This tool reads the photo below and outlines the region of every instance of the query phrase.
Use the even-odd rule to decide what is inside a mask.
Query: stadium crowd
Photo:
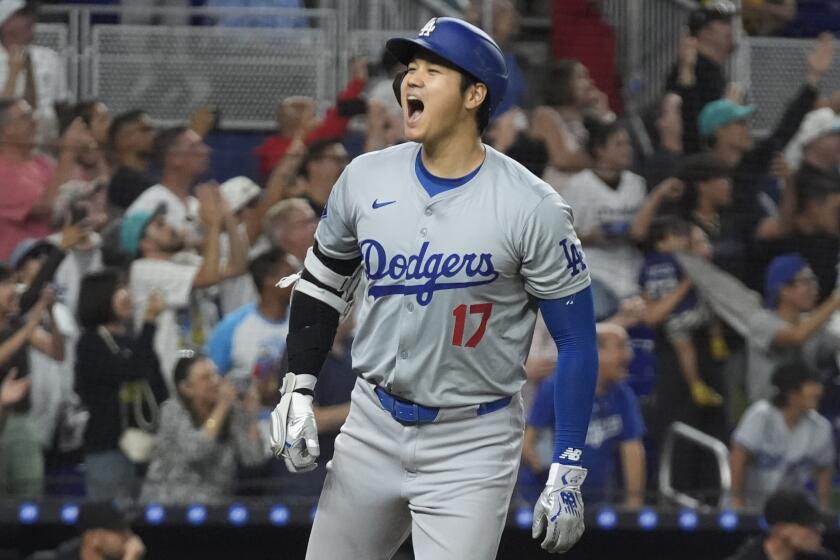
[[[222,503],[235,496],[318,496],[335,437],[349,409],[353,317],[342,325],[315,392],[322,459],[316,471],[292,477],[270,454],[267,423],[285,367],[285,340],[291,288],[275,285],[299,270],[333,186],[351,157],[401,142],[402,114],[391,87],[398,64],[384,57],[380,75],[370,75],[366,61],[356,61],[335,106],[319,117],[315,100],[300,96],[278,99],[277,130],[254,151],[259,177],[235,177],[219,185],[208,176],[213,112],[200,107],[178,127],[158,128],[142,107],[114,116],[96,99],[68,105],[66,81],[55,52],[31,44],[39,9],[36,2],[0,0],[0,420],[0,498],[82,493],[93,499]],[[836,95],[819,87],[835,60],[835,37],[825,32],[803,58],[806,80],[792,85],[785,113],[768,136],[754,139],[748,121],[757,108],[744,103],[744,92],[730,83],[725,67],[734,49],[735,12],[723,1],[692,12],[665,92],[645,120],[653,149],[643,149],[638,132],[623,119],[613,51],[592,64],[559,39],[541,91],[527,83],[511,47],[519,17],[511,1],[494,0],[493,35],[505,51],[511,75],[506,96],[485,134],[486,144],[514,158],[557,190],[572,207],[596,295],[599,359],[597,392],[584,454],[586,505],[608,502],[634,507],[657,502],[654,481],[663,442],[674,421],[684,423],[729,445],[732,485],[728,504],[736,508],[760,508],[777,489],[801,488],[813,492],[822,510],[838,509],[836,444],[840,439],[840,296],[837,267],[840,250],[840,119]],[[551,463],[555,345],[539,320],[526,366],[528,417],[517,501],[534,502]],[[708,504],[719,503],[718,468],[708,455],[678,442],[673,458],[674,486]],[[796,19],[795,2],[745,2],[744,16],[750,32],[772,34]],[[594,2],[557,1],[555,19],[578,3],[590,12],[566,15],[604,26]],[[481,6],[473,5],[464,16],[477,21]]]

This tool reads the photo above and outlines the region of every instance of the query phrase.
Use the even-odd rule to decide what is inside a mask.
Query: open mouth
[[[419,99],[415,97],[408,97],[407,100],[408,122],[413,123],[417,122],[421,117],[424,110],[424,103]]]

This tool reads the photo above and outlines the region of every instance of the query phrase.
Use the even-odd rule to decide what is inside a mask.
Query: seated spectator
[[[142,503],[185,504],[190,503],[221,504],[233,497],[237,465],[255,466],[267,460],[267,445],[257,427],[256,416],[259,405],[256,390],[248,390],[240,404],[236,387],[230,379],[221,379],[212,361],[201,354],[185,350],[175,367],[174,378],[176,396],[164,403],[161,412],[161,423],[153,456],[141,494]]]
[[[168,223],[182,234],[188,247],[198,246],[201,238],[198,218],[199,204],[197,198],[191,194],[196,180],[208,170],[210,149],[196,132],[186,127],[180,126],[161,131],[156,137],[153,152],[162,169],[160,182],[144,191],[126,210],[126,214],[141,212],[154,212],[162,205],[165,209],[165,218]]]
[[[778,35],[796,17],[797,9],[797,0],[745,0],[742,4],[742,19],[745,30],[751,35],[762,36],[769,36]]]
[[[0,98],[16,97],[25,100],[32,109],[37,129],[36,144],[51,145],[58,136],[58,125],[54,106],[69,99],[69,91],[65,71],[65,64],[54,50],[47,47],[32,44],[39,13],[38,1],[4,0],[0,5],[0,68]]]
[[[730,455],[730,465],[732,473],[731,500],[734,507],[760,508],[771,494],[782,488],[804,490],[808,481],[815,480],[818,502],[823,509],[829,508],[832,471],[835,453],[831,424],[816,411],[823,393],[823,385],[818,374],[800,360],[777,366],[772,373],[772,383],[777,391],[771,400],[758,400],[746,411],[733,434]]]
[[[294,137],[298,136],[308,145],[318,140],[340,138],[346,131],[351,118],[340,115],[337,106],[331,107],[321,121],[317,121],[315,100],[302,96],[285,98],[278,108],[277,115],[278,134],[270,137],[257,148],[255,152],[259,160],[259,169],[262,176],[267,177],[283,157]],[[351,70],[351,79],[338,97],[339,102],[352,100],[359,97],[367,84],[368,76],[366,59],[356,59]]]
[[[598,375],[594,405],[587,435],[582,464],[589,472],[582,488],[588,502],[611,501],[616,495],[614,465],[619,454],[623,471],[623,503],[630,507],[640,507],[644,502],[645,474],[645,454],[642,440],[644,425],[636,397],[624,381],[632,355],[627,333],[623,328],[613,324],[600,323],[597,328],[598,352]],[[531,471],[520,475],[521,490],[532,504],[542,489],[550,464],[550,443],[546,454],[539,451],[538,442],[542,440],[541,431],[550,431],[554,425],[554,397],[556,378],[552,376],[540,385],[530,413],[523,443],[523,464]],[[536,488],[530,493],[528,487],[535,484]]]
[[[724,68],[735,47],[734,33],[732,20],[736,11],[734,5],[728,2],[723,2],[712,6],[700,7],[690,14],[688,22],[688,34],[681,39],[678,59],[668,76],[666,90],[677,94],[682,98],[683,142],[685,153],[690,154],[700,151],[702,146],[698,131],[698,117],[704,106],[713,101],[723,97],[727,82]]]
[[[149,173],[150,162],[153,156],[153,148],[155,136],[155,129],[148,114],[141,110],[133,110],[116,116],[112,122],[108,132],[110,152],[114,159],[112,177],[108,187],[108,203],[122,211],[127,209],[143,192],[158,182]]]
[[[303,189],[303,196],[308,202],[318,217],[322,215],[333,186],[337,181],[349,160],[347,151],[339,140],[318,140],[309,145],[308,149],[300,168],[300,176]]]
[[[638,294],[638,278],[642,257],[635,244],[645,240],[650,222],[661,204],[679,193],[682,187],[678,181],[669,180],[658,185],[646,201],[647,189],[643,179],[629,170],[632,158],[629,134],[619,123],[593,124],[587,148],[594,162],[593,167],[574,176],[563,195],[574,211],[576,229],[585,249],[590,273],[621,299]]]
[[[49,320],[50,331],[40,326],[45,315],[51,316],[54,293],[50,290],[43,290],[40,299],[23,320],[18,315],[18,299],[12,269],[0,264],[0,383],[8,376],[24,379],[30,376],[29,345],[57,360],[63,360],[64,343],[63,338],[57,330],[54,319]],[[27,497],[38,497],[42,493],[44,481],[44,458],[34,420],[30,414],[31,402],[28,394],[6,411],[4,423],[0,432],[0,455],[3,459],[0,472],[0,495],[7,495]]]
[[[242,394],[254,383],[265,389],[259,394],[274,396],[279,388],[280,364],[285,354],[285,340],[288,332],[287,313],[291,290],[276,288],[282,278],[298,272],[297,266],[292,266],[282,251],[274,249],[255,258],[249,265],[252,280],[258,291],[258,298],[256,302],[244,306],[225,316],[210,336],[206,349],[208,356],[214,363],[221,374],[232,381]]]
[[[35,153],[35,123],[30,105],[21,98],[0,99],[0,183],[3,187],[3,195],[0,199],[0,260],[6,260],[15,246],[26,237],[41,238],[49,234],[54,201],[61,185],[72,178],[76,168],[76,157],[73,147],[82,144],[87,140],[82,122],[76,121],[70,125],[63,138],[58,164],[47,157]]]
[[[120,231],[120,245],[123,252],[135,259],[130,265],[129,288],[133,298],[135,327],[139,329],[150,295],[156,291],[164,297],[167,309],[159,316],[155,345],[164,375],[172,391],[171,376],[179,348],[203,345],[216,322],[217,308],[201,289],[217,285],[230,278],[241,276],[247,269],[247,248],[238,233],[236,221],[221,201],[218,191],[214,187],[205,186],[196,191],[201,202],[199,214],[204,233],[204,243],[201,256],[181,252],[185,245],[181,233],[168,223],[161,211],[128,214],[123,220]],[[220,258],[220,236],[224,228],[230,239],[230,257],[224,266]]]
[[[77,527],[80,536],[61,544],[56,550],[36,552],[26,560],[70,560],[107,559],[118,558],[122,560],[142,560],[146,555],[146,549],[142,539],[132,532],[129,516],[112,501],[82,503],[79,508]]]
[[[764,507],[764,518],[767,527],[762,535],[750,539],[732,556],[727,560],[771,560],[775,558],[788,558],[792,560],[838,560],[834,554],[822,547],[822,534],[825,529],[821,513],[804,491],[792,489],[780,489],[770,497]]]
[[[84,436],[85,470],[87,496],[92,500],[135,499],[140,491],[139,463],[145,462],[132,447],[127,429],[142,430],[150,439],[158,424],[158,404],[166,399],[167,393],[154,345],[157,318],[164,309],[163,298],[158,294],[151,295],[143,315],[143,323],[139,333],[133,334],[131,294],[117,271],[112,269],[84,277],[80,291],[79,320],[84,330],[78,342],[75,365],[75,388],[90,415]]]
[[[803,360],[812,369],[819,371],[830,370],[833,366],[833,355],[840,347],[840,339],[823,328],[832,314],[840,308],[840,292],[836,291],[820,305],[816,306],[818,291],[816,276],[802,257],[797,254],[788,254],[773,259],[766,272],[764,296],[767,308],[757,312],[748,319],[749,331],[747,338],[747,392],[750,402],[770,398],[772,394],[771,374],[780,364],[794,360]]]

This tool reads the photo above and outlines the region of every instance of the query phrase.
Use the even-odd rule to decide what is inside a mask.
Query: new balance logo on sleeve
[[[582,450],[573,448],[568,448],[562,452],[559,457],[560,460],[566,460],[575,462],[580,461],[582,454]]]

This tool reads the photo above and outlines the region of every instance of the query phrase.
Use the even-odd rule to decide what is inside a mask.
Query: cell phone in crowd
[[[354,99],[340,100],[336,103],[337,112],[339,116],[347,118],[356,116],[366,114],[368,110],[367,101],[361,98],[352,98]]]

